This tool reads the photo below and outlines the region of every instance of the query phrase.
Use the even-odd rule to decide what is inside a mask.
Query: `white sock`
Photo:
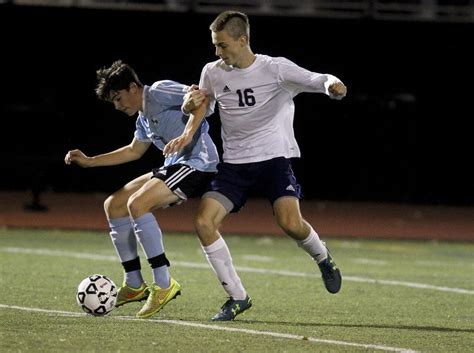
[[[246,297],[246,292],[237,273],[236,273],[228,247],[223,238],[222,237],[210,245],[201,247],[206,255],[207,259],[217,276],[224,289],[229,295],[231,297],[236,300],[244,300]]]
[[[327,258],[327,250],[325,246],[324,246],[315,230],[311,226],[311,231],[307,238],[301,241],[296,241],[297,245],[307,252],[317,263],[319,263]]]

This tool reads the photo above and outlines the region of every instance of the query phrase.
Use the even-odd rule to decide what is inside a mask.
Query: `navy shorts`
[[[285,196],[291,196],[301,199],[301,188],[296,179],[292,170],[290,160],[283,157],[279,157],[269,160],[255,163],[233,164],[223,162],[219,163],[217,167],[218,171],[211,183],[210,191],[205,194],[206,197],[214,198],[223,204],[227,211],[234,213],[239,211],[245,204],[250,194],[255,192],[266,197],[272,204],[279,198]]]
[[[163,180],[170,190],[171,190],[179,197],[184,200],[195,197],[200,197],[205,192],[209,190],[209,184],[212,178],[216,174],[213,172],[205,172],[199,171],[189,166],[182,164],[177,164],[169,166],[152,169],[153,177]]]

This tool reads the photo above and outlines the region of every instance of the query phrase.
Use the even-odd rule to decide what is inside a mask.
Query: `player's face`
[[[220,57],[226,64],[238,68],[241,60],[244,53],[244,49],[247,43],[246,42],[245,36],[242,36],[235,41],[225,30],[218,32],[212,32],[212,42],[216,48],[215,52],[216,56]]]
[[[136,85],[132,84],[128,90],[125,89],[111,92],[111,101],[114,105],[115,109],[120,111],[130,116],[134,116],[140,108],[139,102],[137,105],[136,89]]]

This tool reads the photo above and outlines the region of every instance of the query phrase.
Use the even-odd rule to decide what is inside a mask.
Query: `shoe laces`
[[[155,298],[155,296],[161,301],[165,299],[168,292],[167,290],[154,285],[153,285],[149,287],[150,293],[149,298],[150,300],[154,300],[150,298]]]
[[[223,311],[228,308],[231,307],[232,302],[234,302],[234,299],[232,297],[228,297],[228,300],[222,305],[221,310],[222,311]]]
[[[322,261],[319,265],[322,271],[329,272],[335,270],[335,264],[330,255],[328,253],[328,257]]]

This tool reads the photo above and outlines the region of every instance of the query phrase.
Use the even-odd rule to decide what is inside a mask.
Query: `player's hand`
[[[69,150],[64,159],[64,160],[67,165],[69,165],[72,163],[74,163],[82,167],[89,167],[90,165],[90,157],[86,156],[83,152],[77,149],[75,150]]]
[[[329,93],[331,98],[336,99],[341,99],[345,96],[347,92],[347,88],[346,87],[342,82],[338,81],[337,81],[333,83],[328,87],[328,91]]]
[[[182,135],[174,139],[173,139],[167,143],[163,150],[163,155],[166,157],[179,153],[186,146],[191,142],[192,138],[193,137],[186,135],[188,134],[182,134]]]
[[[199,86],[195,84],[192,84],[192,85],[188,87],[187,92],[189,92],[199,89]]]
[[[192,111],[194,110],[202,104],[206,98],[205,91],[200,89],[195,89],[193,90],[188,92],[184,97],[184,101],[182,107],[184,112],[188,114]]]

